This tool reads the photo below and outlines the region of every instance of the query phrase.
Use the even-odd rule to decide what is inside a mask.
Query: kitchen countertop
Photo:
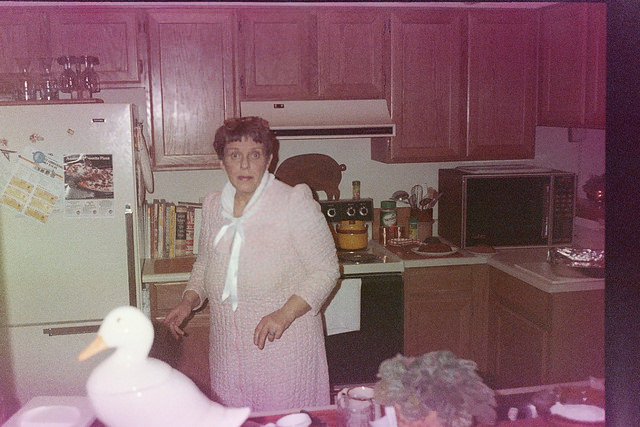
[[[592,278],[577,272],[570,277],[556,275],[546,262],[547,247],[507,249],[498,249],[496,254],[482,255],[459,249],[453,254],[445,256],[422,256],[411,252],[410,247],[384,246],[375,241],[370,241],[368,251],[373,253],[384,259],[384,263],[366,264],[343,264],[343,274],[401,272],[408,268],[487,264],[548,293],[594,290],[604,289],[605,280],[601,278]],[[148,259],[143,263],[143,283],[182,282],[188,280],[195,257],[186,257],[171,259]]]
[[[604,289],[605,283],[604,278],[592,278],[576,271],[571,277],[557,275],[546,261],[548,247],[504,249],[498,249],[496,254],[476,254],[463,249],[458,249],[454,254],[443,256],[423,256],[416,254],[409,249],[416,245],[410,245],[402,247],[390,245],[386,247],[395,253],[403,260],[405,268],[413,268],[460,265],[488,264],[537,288],[550,293]]]

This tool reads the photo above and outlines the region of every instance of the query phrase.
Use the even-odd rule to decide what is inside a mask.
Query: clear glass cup
[[[27,57],[19,57],[15,59],[19,68],[21,72],[20,85],[17,95],[19,100],[28,101],[36,99],[36,92],[30,71],[31,58]]]
[[[57,62],[64,68],[60,76],[59,81],[59,90],[65,93],[71,93],[77,90],[78,88],[77,74],[72,68],[73,57],[69,56],[62,56],[57,59]]]
[[[88,95],[90,98],[92,93],[100,92],[100,82],[98,74],[95,70],[94,65],[99,65],[99,58],[92,56],[82,56],[82,61],[84,64],[84,69],[82,72],[81,77],[84,87],[88,92]]]
[[[40,57],[40,64],[43,70],[41,77],[39,92],[40,90],[40,98],[43,100],[54,100],[59,98],[58,93],[58,86],[56,80],[53,75],[51,71],[51,65],[54,58],[48,57]]]

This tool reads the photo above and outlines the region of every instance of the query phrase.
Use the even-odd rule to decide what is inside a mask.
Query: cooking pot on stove
[[[346,250],[354,250],[365,249],[368,244],[368,234],[367,225],[362,221],[352,220],[354,221],[342,221],[336,225],[337,244],[339,249]]]

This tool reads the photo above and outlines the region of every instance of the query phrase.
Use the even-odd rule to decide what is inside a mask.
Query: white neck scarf
[[[240,217],[234,217],[233,213],[234,209],[234,202],[236,190],[229,181],[226,183],[221,195],[222,212],[222,216],[230,220],[230,222],[222,227],[214,239],[214,247],[217,245],[228,230],[233,230],[233,235],[230,257],[225,280],[225,286],[222,295],[222,302],[231,296],[232,310],[237,310],[238,302],[237,288],[238,274],[239,254],[244,241],[243,222],[255,212],[266,188],[274,180],[274,175],[267,172],[265,172],[259,185],[254,192]]]

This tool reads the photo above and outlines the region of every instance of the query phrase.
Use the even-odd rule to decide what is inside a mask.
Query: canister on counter
[[[396,226],[397,222],[396,202],[391,200],[386,200],[381,202],[380,217],[380,226]]]

